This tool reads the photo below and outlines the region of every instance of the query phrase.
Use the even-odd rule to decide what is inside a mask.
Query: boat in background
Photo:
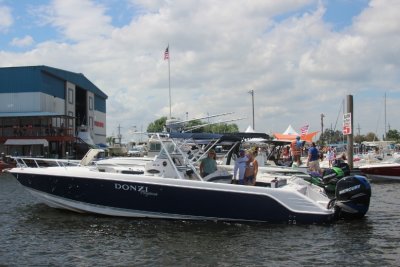
[[[398,157],[394,157],[379,163],[366,164],[359,167],[359,170],[371,180],[376,181],[391,180],[395,180],[400,181],[400,158]]]
[[[2,170],[10,169],[16,167],[16,162],[10,157],[2,157],[4,158],[0,159],[0,174],[4,171]]]

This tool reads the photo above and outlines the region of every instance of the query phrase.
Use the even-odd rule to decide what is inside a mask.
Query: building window
[[[73,119],[68,119],[69,123],[68,124],[71,129],[73,126]],[[68,111],[68,116],[73,117],[73,115],[74,115],[72,111]]]
[[[69,104],[73,104],[74,103],[73,100],[73,89],[69,88],[68,89],[68,100]]]
[[[89,110],[93,110],[93,99],[90,95],[89,98]]]

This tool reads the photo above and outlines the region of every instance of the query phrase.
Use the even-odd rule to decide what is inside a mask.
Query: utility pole
[[[385,129],[384,140],[386,140],[387,132],[387,127],[386,129],[387,124],[386,117],[387,113],[386,112],[386,93],[385,91],[384,104],[384,113]]]
[[[122,138],[121,131],[120,133],[121,128],[120,123],[117,128],[118,128],[118,135],[117,136],[119,141],[119,145],[121,145]]]
[[[325,116],[322,112],[321,114],[321,132],[320,139],[322,143],[324,143],[323,136],[324,138],[323,134],[323,130],[324,124],[323,123],[323,119]]]
[[[254,90],[251,90],[247,93],[251,94],[252,98],[252,116],[253,130],[255,130],[255,126],[254,111]]]

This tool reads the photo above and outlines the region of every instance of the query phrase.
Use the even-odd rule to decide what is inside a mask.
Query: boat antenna
[[[340,113],[341,115],[342,110],[344,110],[344,99],[343,99],[339,109],[337,117],[334,128],[333,130],[336,131],[337,124],[339,119]]]
[[[373,141],[376,141],[378,130],[380,122],[381,116],[381,112],[379,112],[377,123],[375,131],[375,133]],[[384,105],[384,113],[385,119],[384,117],[385,123],[385,133],[386,131],[386,94],[385,92]]]

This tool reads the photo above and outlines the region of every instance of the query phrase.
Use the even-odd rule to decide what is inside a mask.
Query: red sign
[[[94,125],[97,127],[104,128],[104,123],[99,121],[94,121]]]
[[[351,113],[347,113],[342,117],[344,117],[343,124],[343,135],[347,135],[352,134],[352,122]]]

